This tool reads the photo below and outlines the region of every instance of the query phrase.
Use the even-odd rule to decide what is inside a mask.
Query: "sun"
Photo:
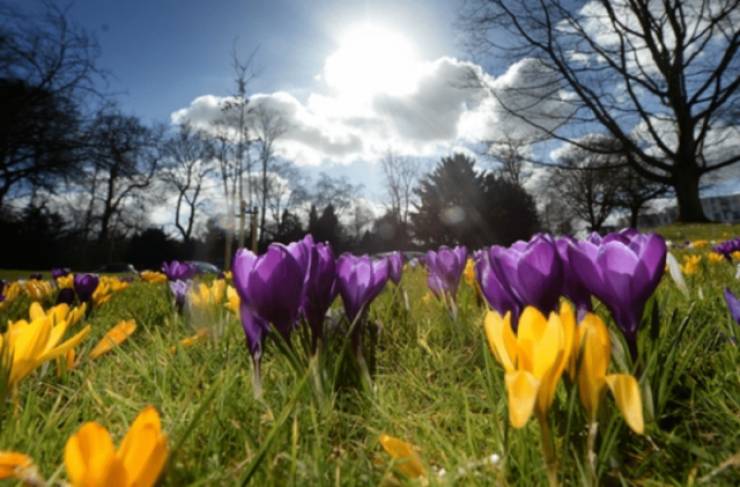
[[[409,93],[414,91],[418,77],[419,59],[414,45],[404,35],[378,25],[368,24],[361,24],[350,27],[340,38],[338,50],[328,57],[324,69],[324,78],[328,85],[343,95],[362,98],[379,94],[400,95]]]

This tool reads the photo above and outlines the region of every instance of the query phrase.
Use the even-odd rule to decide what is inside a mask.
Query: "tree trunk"
[[[689,171],[683,169],[677,171],[674,177],[673,185],[675,192],[678,205],[678,221],[683,223],[698,222],[707,222],[709,221],[704,212],[701,202],[699,192],[699,175],[693,171]]]
[[[638,225],[639,214],[640,212],[641,206],[632,206],[630,209],[630,227],[636,229]]]

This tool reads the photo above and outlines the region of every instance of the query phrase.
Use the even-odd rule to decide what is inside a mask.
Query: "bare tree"
[[[514,184],[521,186],[524,182],[527,176],[526,163],[528,159],[524,153],[529,143],[523,140],[507,136],[502,141],[489,144],[488,155],[494,158],[500,165],[497,169],[497,173],[505,180]]]
[[[629,223],[632,228],[637,228],[640,213],[650,201],[668,194],[670,188],[663,184],[654,181],[648,180],[628,167],[624,167],[617,172],[618,183],[617,206],[629,211]]]
[[[127,204],[143,201],[143,192],[152,182],[159,163],[156,141],[159,136],[155,131],[145,126],[135,117],[127,116],[115,111],[110,111],[100,114],[93,120],[90,135],[90,163],[95,165],[93,183],[97,189],[90,194],[94,200],[93,205],[97,209],[99,222],[98,241],[106,243],[109,239],[110,231],[116,222],[123,222],[127,220],[122,213]]]
[[[225,267],[229,267],[231,262],[233,233],[236,226],[234,219],[237,211],[239,216],[238,223],[238,245],[244,247],[245,237],[245,213],[253,204],[253,193],[251,185],[247,187],[245,196],[245,174],[249,185],[253,167],[250,148],[251,143],[249,121],[250,101],[247,95],[248,85],[256,76],[253,66],[256,49],[245,60],[240,59],[235,44],[232,51],[232,66],[236,88],[235,93],[222,104],[222,117],[219,121],[216,136],[218,148],[217,152],[226,203],[226,212],[225,227],[226,231],[225,246]]]
[[[77,171],[81,162],[80,146],[84,145],[81,108],[95,100],[97,81],[104,79],[104,74],[95,66],[99,51],[95,39],[82,29],[68,20],[67,10],[50,1],[44,3],[44,14],[33,16],[7,4],[0,5],[0,119],[0,209],[8,196],[20,187],[35,189],[40,186],[53,193],[58,181]]]
[[[598,126],[620,141],[632,169],[647,179],[671,186],[676,194],[680,221],[706,221],[699,197],[701,176],[739,162],[740,151],[734,150],[714,156],[708,142],[730,143],[738,139],[738,127],[731,114],[737,111],[740,80],[740,11],[737,0],[667,0],[662,2],[642,0],[595,0],[584,3],[555,0],[467,0],[461,19],[474,51],[485,56],[495,53],[511,60],[537,60],[530,63],[548,76],[533,76],[531,83],[506,90],[492,90],[499,104],[508,114],[551,138],[579,146],[578,139]],[[533,115],[558,99],[568,108],[560,113],[548,112],[545,118]]]
[[[187,124],[182,124],[176,133],[165,140],[162,149],[163,159],[162,163],[163,169],[160,176],[165,185],[176,191],[177,195],[175,210],[175,225],[186,243],[191,239],[197,212],[203,202],[201,197],[204,185],[215,170],[213,155],[214,150],[210,140],[201,132],[195,131]],[[186,215],[183,222],[183,208]]]
[[[317,208],[325,208],[330,205],[333,207],[333,211],[339,216],[352,207],[353,202],[361,193],[363,185],[354,185],[348,181],[346,177],[341,176],[333,177],[326,173],[321,172],[314,187],[312,197],[313,205]]]
[[[608,138],[595,136],[580,142],[590,149],[578,147],[568,147],[557,158],[558,167],[554,169],[550,183],[552,187],[558,188],[557,192],[574,216],[586,221],[591,231],[600,231],[605,221],[619,205],[620,180],[618,170],[613,167],[620,164],[620,156],[611,155],[608,146],[619,142]]]
[[[381,163],[386,185],[386,189],[390,202],[390,208],[392,212],[396,214],[403,225],[408,225],[409,221],[409,213],[412,206],[414,195],[414,188],[418,180],[420,164],[416,159],[400,156],[391,149],[386,152],[385,158],[381,159]]]
[[[275,142],[288,131],[288,123],[281,113],[263,105],[254,108],[254,131],[259,144],[258,153],[261,175],[260,188],[260,218],[259,229],[260,241],[264,244],[267,236],[265,232],[268,199],[271,187],[270,175],[275,158]]]

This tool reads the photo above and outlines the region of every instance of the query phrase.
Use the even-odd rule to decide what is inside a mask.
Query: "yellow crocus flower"
[[[379,439],[380,443],[384,449],[393,459],[397,461],[396,467],[402,474],[411,479],[414,479],[426,476],[426,471],[413,445],[398,438],[382,433]]]
[[[59,322],[66,321],[68,326],[71,326],[77,323],[84,316],[86,309],[86,303],[71,309],[68,304],[62,303],[52,307],[45,311],[39,302],[33,302],[29,308],[29,317],[32,321],[39,318],[48,317],[55,322]]]
[[[5,333],[0,336],[0,352],[8,358],[10,366],[9,385],[12,391],[18,383],[46,361],[65,355],[71,349],[78,345],[83,338],[89,333],[90,329],[89,325],[68,340],[61,342],[69,325],[68,321],[58,320],[52,315],[40,314],[37,310],[33,312],[36,316],[30,322],[23,320],[8,323],[8,327]]]
[[[140,274],[141,279],[147,282],[154,283],[162,283],[167,281],[167,276],[163,273],[155,271],[150,271],[142,271]]]
[[[29,456],[21,453],[10,451],[0,451],[0,479],[21,479],[23,471],[29,468],[33,465],[32,460]]]
[[[227,300],[225,306],[229,310],[233,313],[238,316],[239,315],[240,299],[238,294],[234,287],[229,285],[226,290],[226,296]]]
[[[474,262],[472,258],[467,258],[466,264],[463,275],[466,283],[469,286],[475,288],[477,284],[476,280],[475,267]]]
[[[548,319],[534,307],[526,307],[520,317],[516,335],[511,326],[511,312],[503,317],[495,311],[489,311],[486,316],[484,326],[490,349],[497,360],[504,367],[510,423],[516,428],[523,428],[534,411],[539,420],[543,421],[555,397],[555,392],[561,376],[569,362],[575,331],[575,319],[572,307],[564,300],[558,313],[551,313]]]
[[[604,386],[608,386],[615,398],[617,406],[630,428],[639,434],[643,434],[644,428],[641,397],[637,380],[630,374],[607,374],[610,358],[611,345],[608,330],[601,318],[589,312],[580,323],[581,359],[577,377],[580,400],[584,407],[591,422],[595,422],[599,406],[604,390]]]
[[[56,280],[57,285],[59,289],[69,288],[73,288],[74,282],[74,278],[73,274],[69,274],[66,276],[58,277]]]
[[[66,443],[64,457],[65,466],[70,483],[75,487],[149,487],[154,485],[165,465],[169,451],[166,436],[161,429],[159,414],[154,407],[148,406],[136,417],[117,451],[109,433],[103,426],[95,422],[87,422]]]
[[[693,240],[695,241],[691,242],[691,246],[692,248],[696,248],[698,249],[706,247],[710,244],[708,240]]]
[[[707,255],[707,259],[710,263],[714,264],[721,263],[725,261],[725,257],[723,255],[716,252],[709,252]]]
[[[683,264],[681,267],[682,272],[687,275],[692,275],[697,273],[702,258],[701,255],[689,255],[683,257]]]
[[[220,304],[224,299],[226,292],[226,282],[222,279],[218,279],[213,281],[210,287],[203,283],[200,283],[198,287],[191,290],[189,294],[189,299],[190,305],[198,308],[202,308]]]
[[[42,301],[50,297],[54,290],[48,281],[34,279],[34,280],[25,281],[22,286],[25,293],[34,301]]]
[[[740,251],[735,251],[731,253],[731,257],[736,261],[740,260]]]
[[[105,334],[103,338],[98,342],[89,354],[90,359],[94,359],[106,353],[126,340],[135,331],[137,326],[135,320],[131,319],[132,320],[121,320]]]

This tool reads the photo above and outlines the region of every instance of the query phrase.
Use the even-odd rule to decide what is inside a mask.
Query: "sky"
[[[70,6],[69,17],[97,37],[101,49],[100,66],[109,72],[107,91],[113,93],[125,112],[134,114],[149,122],[170,122],[173,112],[186,108],[198,97],[209,95],[220,97],[232,94],[234,89],[231,55],[233,46],[244,57],[257,48],[255,64],[257,75],[249,88],[250,93],[288,93],[303,105],[315,93],[326,93],[326,80],[322,78],[327,58],[338,51],[351,29],[374,29],[402,37],[401,41],[411,45],[417,61],[432,61],[447,56],[458,59],[463,57],[454,23],[461,0],[310,0],[216,0],[207,2],[195,0],[75,0]],[[362,184],[367,197],[377,200],[383,199],[382,179],[379,167],[361,154],[351,155],[339,161],[334,158],[322,158],[312,150],[310,164],[298,163],[311,178],[324,171],[349,177],[354,184]],[[301,156],[292,150],[290,156]]]
[[[488,90],[495,90],[509,107],[524,113],[533,101],[506,88],[546,84],[547,74],[536,61],[524,59],[509,65],[488,58],[485,68],[473,62],[462,47],[463,34],[454,26],[463,0],[200,0],[74,0],[69,7],[69,19],[95,35],[102,49],[98,65],[110,73],[104,90],[114,95],[124,111],[138,116],[148,123],[163,122],[173,126],[186,122],[205,130],[213,129],[213,121],[221,115],[221,103],[236,90],[230,61],[233,47],[244,58],[256,49],[255,66],[256,76],[248,88],[252,108],[264,108],[283,117],[290,127],[277,143],[278,155],[296,164],[309,181],[323,171],[364,186],[361,196],[379,206],[385,199],[382,174],[378,160],[390,149],[400,155],[423,159],[427,170],[442,156],[457,151],[469,152],[482,142],[503,136],[526,139],[534,129],[504,112]],[[566,104],[559,95],[545,111],[561,114]],[[162,217],[154,222],[165,224],[172,214],[165,205],[153,213]],[[536,158],[545,158],[558,144],[543,144]],[[42,8],[37,0],[13,0],[27,8]],[[470,79],[480,80],[487,88],[471,86]]]

